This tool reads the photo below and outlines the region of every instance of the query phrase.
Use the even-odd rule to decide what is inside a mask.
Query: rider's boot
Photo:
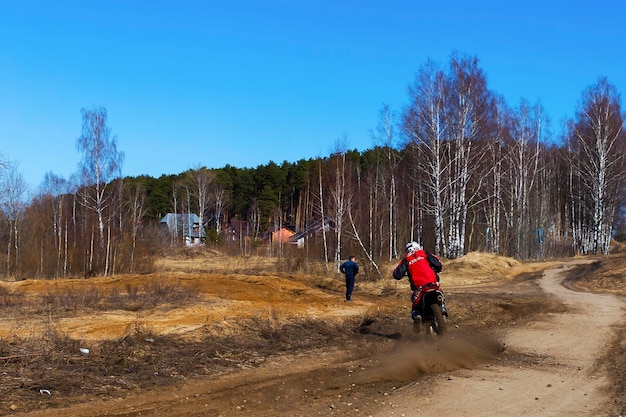
[[[421,322],[421,316],[417,315],[418,316],[415,316],[413,323],[413,331],[415,334],[419,334],[421,330],[422,323]]]

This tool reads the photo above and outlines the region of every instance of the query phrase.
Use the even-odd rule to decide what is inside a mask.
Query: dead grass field
[[[302,355],[319,357],[321,362],[330,352],[338,357],[348,357],[355,352],[367,356],[384,352],[388,341],[408,336],[410,327],[408,283],[390,279],[391,264],[380,266],[386,277],[359,276],[352,303],[343,302],[343,277],[326,271],[323,265],[307,265],[308,274],[301,273],[302,265],[292,260],[249,257],[225,257],[215,252],[183,251],[179,255],[157,261],[157,271],[151,274],[65,280],[0,282],[0,362],[3,366],[0,381],[0,415],[45,411],[47,416],[57,408],[115,399],[119,400],[162,387],[175,387],[184,383],[287,363]],[[456,349],[474,349],[471,360],[459,350],[456,357],[464,357],[455,366],[476,366],[483,358],[497,356],[499,352],[496,329],[531,321],[538,308],[545,312],[560,309],[543,296],[534,283],[543,270],[561,264],[561,260],[527,263],[485,254],[471,253],[460,259],[445,262],[442,280],[451,314],[449,324],[453,332],[478,335],[471,343],[457,343]],[[619,252],[577,269],[570,277],[570,287],[626,295],[626,254]],[[612,365],[616,392],[624,392],[624,359],[626,347],[621,338],[612,343]],[[420,376],[436,373],[439,369],[419,369]],[[624,407],[624,401],[615,400],[617,408]],[[81,415],[104,415],[104,411],[95,412]],[[413,372],[404,378],[417,377]]]

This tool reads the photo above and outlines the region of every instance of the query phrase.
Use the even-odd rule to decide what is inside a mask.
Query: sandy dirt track
[[[552,315],[545,321],[539,321],[527,327],[512,330],[505,335],[506,349],[512,349],[537,358],[535,367],[517,368],[501,363],[486,366],[482,369],[455,371],[440,378],[428,396],[428,400],[416,403],[410,399],[421,386],[409,386],[390,399],[398,405],[396,413],[407,416],[538,416],[595,416],[604,415],[606,396],[603,389],[608,383],[597,363],[599,354],[606,349],[606,342],[611,338],[612,326],[624,321],[623,299],[614,296],[578,292],[565,288],[562,283],[564,269],[551,269],[546,271],[540,282],[542,289],[549,295],[564,302],[570,307],[566,313]],[[378,415],[386,415],[381,411]]]

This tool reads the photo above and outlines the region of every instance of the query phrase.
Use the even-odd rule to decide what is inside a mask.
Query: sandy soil
[[[438,379],[428,394],[428,399],[417,404],[411,399],[415,391],[420,391],[423,386],[410,384],[399,393],[391,397],[391,402],[397,406],[396,413],[407,416],[427,415],[482,416],[594,416],[605,415],[607,399],[605,389],[608,383],[603,370],[597,363],[599,356],[608,349],[607,342],[611,339],[614,326],[624,322],[624,300],[615,296],[575,292],[561,285],[564,269],[552,269],[546,271],[539,284],[546,294],[564,302],[569,307],[565,313],[553,314],[524,328],[514,328],[506,332],[504,337],[507,349],[512,349],[538,359],[534,365],[521,367],[501,362],[491,363],[480,369],[458,371],[447,374]],[[382,410],[376,415],[386,415]]]
[[[140,321],[157,334],[193,338],[199,332],[230,333],[232,322],[259,311],[276,321],[297,313],[316,316],[324,320],[341,320],[347,317],[373,317],[360,331],[319,347],[267,356],[259,365],[238,367],[233,371],[183,378],[174,384],[107,393],[95,397],[86,392],[69,398],[67,405],[53,399],[62,395],[53,389],[50,394],[30,390],[22,403],[17,399],[2,405],[0,414],[26,416],[254,416],[259,417],[286,416],[607,416],[613,392],[607,391],[606,367],[598,362],[614,335],[616,327],[624,322],[624,298],[574,291],[561,284],[566,271],[579,261],[544,263],[538,266],[523,266],[507,259],[503,274],[495,274],[493,280],[477,279],[469,272],[451,278],[446,286],[452,313],[448,334],[439,338],[411,334],[404,284],[393,282],[377,293],[364,284],[358,285],[354,303],[341,302],[342,285],[336,281],[306,284],[300,276],[252,276],[187,273],[177,278],[198,287],[205,298],[182,309],[151,309],[132,314],[116,312],[68,315],[55,321],[64,331],[87,345],[105,336],[118,338],[130,324]],[[0,326],[0,337],[36,332],[42,322],[28,321],[24,317],[6,318]],[[53,283],[58,292],[64,284],[73,288],[94,284],[128,287],[128,280],[104,279]],[[13,283],[11,287],[32,295],[45,290],[32,282]],[[538,271],[548,267],[541,278],[513,278],[520,272]],[[499,300],[485,312],[480,309],[484,296]],[[554,307],[550,313],[541,312],[547,299]],[[520,306],[513,301],[522,296],[528,305]],[[498,321],[498,314],[519,319]],[[30,412],[22,412],[29,400]],[[252,286],[252,293],[241,290]]]

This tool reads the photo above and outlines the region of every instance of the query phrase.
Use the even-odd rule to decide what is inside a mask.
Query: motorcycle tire
[[[434,322],[435,326],[434,330],[437,335],[443,335],[446,331],[446,324],[441,306],[435,303],[431,305],[431,309],[434,317]]]

